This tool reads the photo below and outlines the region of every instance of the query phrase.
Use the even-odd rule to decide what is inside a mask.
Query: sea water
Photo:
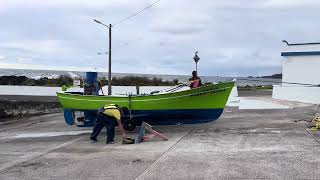
[[[15,69],[0,69],[0,76],[25,76],[31,78],[38,79],[42,77],[57,77],[61,75],[68,75],[81,77],[85,77],[85,72],[73,71],[59,71],[37,70]],[[282,81],[278,79],[262,78],[256,78],[236,77],[232,77],[210,76],[200,76],[203,83],[211,83],[215,82],[216,83],[221,82],[230,81],[237,78],[237,86],[247,86],[245,85],[254,86],[266,86],[271,85],[278,84]],[[141,74],[119,73],[113,73],[112,76],[117,78],[127,76],[133,76],[153,78],[160,78],[165,81],[171,81],[177,78],[179,82],[187,82],[191,75],[190,76],[186,75],[171,75],[149,74]],[[107,77],[107,73],[99,72],[98,75],[100,78]]]

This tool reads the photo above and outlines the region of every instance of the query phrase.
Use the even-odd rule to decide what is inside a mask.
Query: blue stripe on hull
[[[207,109],[185,110],[134,110],[131,112],[133,116],[134,121],[139,125],[144,121],[151,124],[156,125],[174,125],[179,123],[184,124],[190,124],[205,123],[213,121],[220,117],[224,109],[222,108],[220,109]],[[95,115],[98,111],[91,110],[87,111],[82,111],[86,115],[86,119],[90,121],[91,125],[83,125],[86,126],[91,126],[95,120]],[[72,123],[68,122],[71,120],[66,119],[67,124],[71,125],[74,124],[74,117],[72,118],[73,122]],[[67,112],[71,111],[69,114],[77,110],[71,110],[65,109],[65,117]],[[129,119],[129,112],[125,112],[125,119]]]
[[[221,115],[223,111],[223,109],[199,109],[195,110],[138,110],[132,111],[134,118],[138,125],[140,125],[142,121],[144,121],[151,124],[168,125],[173,125],[178,123],[187,124],[206,123],[218,119]]]

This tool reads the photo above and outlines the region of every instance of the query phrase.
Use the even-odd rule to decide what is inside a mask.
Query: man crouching
[[[106,143],[109,144],[114,144],[115,131],[115,127],[118,123],[118,127],[121,132],[123,139],[127,138],[126,134],[123,127],[121,120],[121,118],[123,115],[123,110],[118,106],[114,104],[110,104],[103,107],[98,110],[97,117],[96,125],[94,126],[93,131],[90,137],[90,138],[93,142],[97,142],[97,138],[104,126],[107,130],[107,139]]]

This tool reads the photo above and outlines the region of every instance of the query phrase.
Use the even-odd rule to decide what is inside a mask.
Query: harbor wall
[[[34,115],[51,113],[62,112],[61,106],[59,102],[55,101],[49,102],[47,98],[43,97],[31,96],[10,96],[12,97],[8,97],[2,98],[0,100],[0,121],[12,118],[23,117]]]
[[[284,100],[301,102],[303,103],[320,104],[320,87],[316,87],[296,86],[280,86],[277,85],[273,86],[273,93],[272,97],[275,99],[279,99]]]
[[[61,91],[61,87],[50,87],[30,86],[18,86],[0,85],[0,95],[13,95],[34,96],[56,96],[56,92]],[[135,94],[136,92],[136,87],[134,86],[112,86],[113,95],[130,93]],[[140,89],[140,93],[149,93],[152,91],[158,90],[162,90],[170,88],[172,86],[141,86]],[[68,89],[68,91],[81,92],[83,92],[83,88],[75,87]],[[104,85],[103,90],[104,94],[108,94],[108,87]],[[99,94],[102,95],[102,91],[100,91]]]

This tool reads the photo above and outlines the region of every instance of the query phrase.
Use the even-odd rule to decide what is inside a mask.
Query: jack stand
[[[77,118],[78,121],[84,123],[82,124],[77,126],[80,127],[93,127],[95,125],[96,119],[96,114],[98,114],[94,111],[84,111],[84,117],[81,117]]]
[[[149,124],[145,122],[142,122],[142,123],[139,133],[137,141],[137,143],[140,143],[146,140],[152,139],[152,138],[157,136],[166,141],[167,139],[168,141],[168,138],[162,134],[152,129],[154,128]],[[149,131],[150,132],[152,133],[149,135],[145,135],[145,130]]]

